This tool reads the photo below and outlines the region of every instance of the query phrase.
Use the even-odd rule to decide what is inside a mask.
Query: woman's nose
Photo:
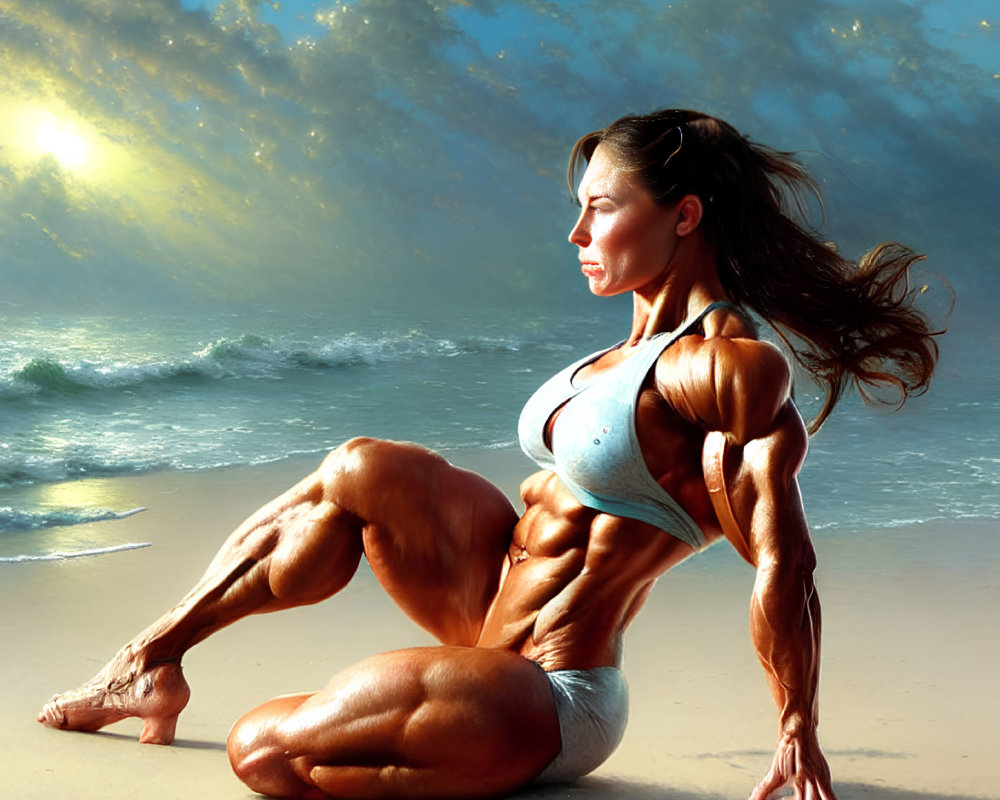
[[[590,240],[589,227],[586,218],[586,209],[584,209],[576,223],[570,232],[568,239],[570,243],[582,247],[588,245]]]

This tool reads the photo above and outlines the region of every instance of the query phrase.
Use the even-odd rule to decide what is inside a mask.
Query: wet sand
[[[333,672],[377,651],[433,643],[384,596],[365,566],[347,591],[321,605],[244,620],[194,648],[184,662],[193,693],[171,747],[138,745],[139,721],[128,720],[94,734],[55,732],[34,722],[37,711],[52,693],[75,687],[93,675],[123,642],[180,598],[200,575],[225,535],[256,507],[290,485],[316,462],[312,459],[206,473],[168,473],[63,484],[43,491],[123,510],[144,505],[148,510],[125,519],[39,533],[51,550],[78,548],[89,540],[111,545],[148,541],[152,546],[98,557],[0,565],[0,641],[4,642],[0,679],[0,798],[157,798],[239,800],[254,796],[230,772],[223,744],[229,727],[244,711],[277,694],[319,688]],[[1000,797],[1000,700],[995,669],[1000,658],[1000,541],[995,520],[930,523],[864,534],[816,535],[824,626],[821,740],[831,762],[838,798],[950,800]],[[526,791],[520,797],[592,800],[686,800],[745,797],[770,764],[776,716],[747,634],[747,608],[754,574],[727,546],[716,546],[662,578],[627,637],[625,662],[632,698],[630,725],[620,749],[602,768],[578,784]],[[453,455],[454,461],[484,473],[512,495],[531,466],[516,450]]]

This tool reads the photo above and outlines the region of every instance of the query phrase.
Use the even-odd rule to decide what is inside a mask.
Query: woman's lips
[[[584,275],[589,278],[592,277],[597,277],[603,274],[604,271],[599,264],[592,262],[581,262],[581,270]]]

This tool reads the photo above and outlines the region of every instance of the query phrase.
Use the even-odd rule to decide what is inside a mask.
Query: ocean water
[[[259,464],[302,454],[320,454],[358,434],[417,441],[440,450],[514,446],[517,415],[526,398],[550,374],[580,356],[623,338],[628,315],[525,315],[520,320],[499,312],[375,315],[361,311],[323,315],[261,311],[203,316],[79,317],[32,316],[0,319],[0,557],[7,563],[122,550],[114,522],[138,509],[31,502],[27,488],[101,476],[129,475],[157,470],[208,471],[234,465]],[[846,535],[929,520],[1000,517],[1000,451],[996,424],[1000,383],[995,372],[968,377],[944,366],[932,390],[897,413],[869,408],[849,398],[814,439],[801,479],[810,524],[816,536]],[[68,553],[46,548],[46,532],[53,528],[92,522],[95,539]],[[810,393],[800,390],[801,405],[809,412]]]

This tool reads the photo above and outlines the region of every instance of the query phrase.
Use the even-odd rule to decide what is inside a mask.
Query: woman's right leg
[[[227,749],[236,774],[255,791],[271,796],[354,799],[395,797],[418,798],[461,798],[492,797],[524,786],[549,765],[561,749],[559,721],[549,680],[538,665],[513,652],[497,649],[437,646],[385,653],[369,658],[336,674],[324,688],[315,694],[283,695],[241,717],[230,732]]]
[[[140,741],[167,743],[172,741],[177,717],[190,695],[180,669],[181,656],[194,644],[244,616],[319,602],[347,586],[365,552],[378,579],[405,612],[447,644],[473,645],[496,588],[517,515],[503,494],[482,477],[454,467],[438,455],[415,445],[356,438],[333,451],[313,474],[251,516],[229,537],[197,585],[182,601],[122,648],[96,677],[78,689],[53,698],[40,712],[39,721],[51,727],[92,731],[128,716],[139,716],[146,720]]]

